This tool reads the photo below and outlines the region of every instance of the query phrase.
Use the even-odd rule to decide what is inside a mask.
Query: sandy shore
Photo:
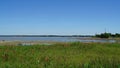
[[[51,44],[60,43],[62,42],[49,41],[0,41],[0,45],[38,45],[43,44],[48,45]]]

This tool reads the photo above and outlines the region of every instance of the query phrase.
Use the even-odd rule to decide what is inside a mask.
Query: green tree
[[[112,36],[112,34],[110,33],[103,33],[99,35],[97,33],[96,37],[104,38],[108,38]]]

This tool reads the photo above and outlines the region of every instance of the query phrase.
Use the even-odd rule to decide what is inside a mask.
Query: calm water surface
[[[91,37],[0,37],[0,41],[4,40],[7,41],[46,41],[59,42],[73,42],[77,41],[84,42],[112,42],[112,43],[117,41],[113,40],[103,39],[96,39],[98,40],[94,39],[88,39]]]

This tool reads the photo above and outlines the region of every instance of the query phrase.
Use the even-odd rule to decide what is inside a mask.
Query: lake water
[[[90,39],[90,37],[0,37],[0,41],[4,41],[2,40],[9,41],[47,41],[51,42],[49,41],[54,42],[74,42],[78,41],[83,42],[108,42],[112,43],[117,42],[115,40],[101,39],[96,39],[98,40],[94,39]]]

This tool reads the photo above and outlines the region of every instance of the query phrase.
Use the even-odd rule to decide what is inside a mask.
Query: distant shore
[[[0,37],[93,37],[93,35],[0,35]]]

